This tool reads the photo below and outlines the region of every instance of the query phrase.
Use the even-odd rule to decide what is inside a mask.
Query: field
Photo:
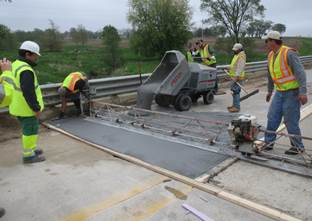
[[[122,67],[121,67],[110,74],[107,73],[107,66],[103,60],[105,50],[99,42],[93,41],[84,46],[76,45],[67,42],[64,46],[63,51],[55,52],[42,51],[39,63],[36,68],[40,84],[61,82],[68,73],[75,71],[82,71],[89,74],[91,73],[93,78],[98,78],[114,76],[129,75],[143,73],[150,73],[159,64],[160,58],[148,58],[137,55],[129,48],[127,42],[123,41],[121,45],[120,53],[122,57],[123,63]],[[312,38],[285,38],[286,44],[299,49],[301,55],[312,55]],[[256,61],[263,60],[267,57],[263,40],[256,40],[252,50],[247,48],[247,53],[248,61]],[[219,64],[229,64],[232,57],[231,51],[221,51],[216,50],[216,56]],[[17,51],[1,51],[0,57],[6,57],[13,60],[17,57]],[[212,45],[215,45],[212,40]]]

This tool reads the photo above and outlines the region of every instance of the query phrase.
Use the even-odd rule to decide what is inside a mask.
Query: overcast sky
[[[93,31],[100,30],[104,26],[110,24],[120,29],[126,28],[130,27],[127,21],[128,4],[128,0],[53,0],[15,0],[11,3],[7,3],[2,0],[0,0],[0,24],[4,24],[12,30],[32,30],[35,28],[46,29],[49,25],[49,19],[51,19],[57,24],[61,31],[69,30],[71,27],[75,27],[79,24],[83,24],[88,29]],[[271,20],[276,23],[284,23],[287,27],[286,35],[291,35],[312,36],[312,0],[261,0],[266,8],[265,19]],[[197,26],[201,26],[201,20],[206,18],[206,14],[199,10],[201,0],[190,0],[190,4],[193,9],[193,21]]]

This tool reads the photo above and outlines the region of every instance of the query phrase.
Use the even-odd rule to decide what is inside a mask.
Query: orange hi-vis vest
[[[83,78],[83,74],[79,72],[75,72],[71,73],[67,76],[63,82],[62,86],[66,88],[71,92],[74,93],[76,93],[80,90],[75,90],[75,86],[77,81]]]
[[[296,50],[282,45],[275,59],[274,58],[274,51],[271,51],[268,56],[268,59],[269,71],[277,91],[285,91],[299,88],[300,84],[299,83],[296,79],[291,69],[288,64],[287,59],[287,54],[289,50]]]

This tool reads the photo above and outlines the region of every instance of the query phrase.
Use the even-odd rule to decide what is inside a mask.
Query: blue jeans
[[[231,88],[232,93],[233,91],[232,97],[233,95],[233,102],[232,106],[236,107],[236,108],[240,109],[240,96],[241,88],[237,83],[233,82],[232,81]],[[241,83],[241,81],[238,82]]]
[[[267,130],[276,131],[280,125],[283,116],[288,133],[296,135],[302,135],[299,127],[300,115],[300,109],[301,105],[298,99],[299,92],[297,88],[296,90],[291,90],[282,92],[276,91],[271,104],[269,110],[267,117],[268,121],[267,122]],[[304,148],[304,146],[301,138],[296,137],[294,138],[290,138],[291,145],[300,148]],[[269,133],[265,133],[265,142],[269,143],[274,142],[276,138],[276,134]]]

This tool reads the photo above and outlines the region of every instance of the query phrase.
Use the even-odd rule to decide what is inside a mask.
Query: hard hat
[[[281,34],[277,31],[270,31],[264,38],[265,40],[268,39],[281,40]]]
[[[22,50],[24,50],[29,51],[38,55],[41,56],[40,52],[40,48],[38,44],[32,41],[24,41],[21,45],[19,49]]]
[[[243,49],[243,45],[239,43],[238,43],[234,44],[234,45],[232,49],[234,51],[240,50]]]

